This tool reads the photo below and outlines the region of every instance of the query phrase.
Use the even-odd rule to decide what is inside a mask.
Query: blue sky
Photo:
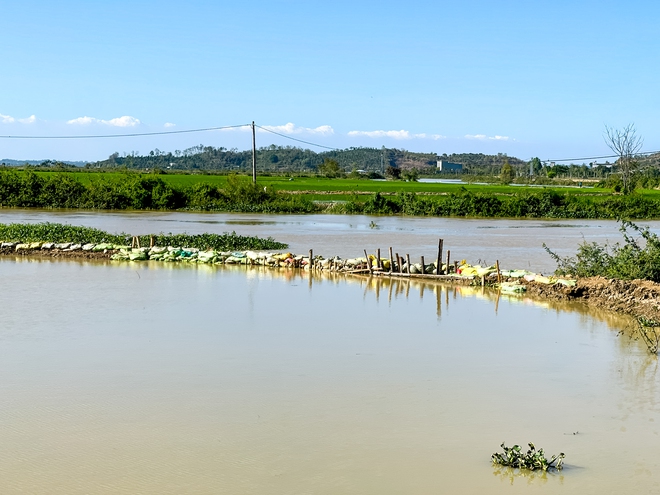
[[[604,124],[620,128],[634,121],[648,151],[660,150],[659,102],[660,3],[647,1],[504,1],[440,2],[255,0],[251,2],[176,1],[51,2],[27,0],[3,3],[0,51],[0,135],[40,136],[141,133],[255,123],[292,137],[332,147],[382,146],[437,153],[467,152],[504,153],[522,158],[554,159],[609,154],[603,139]],[[36,140],[0,139],[0,158],[94,160],[106,158],[109,154],[183,149],[197,144],[249,149],[251,136],[247,130],[225,130],[194,134],[86,140]],[[261,131],[257,137],[258,146],[297,143]]]

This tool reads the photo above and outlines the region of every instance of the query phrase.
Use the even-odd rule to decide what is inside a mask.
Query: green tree
[[[411,182],[416,182],[418,179],[419,173],[417,169],[415,168],[405,170],[402,174],[403,177],[406,181]]]
[[[400,180],[401,178],[401,171],[398,167],[388,166],[385,172],[386,176],[392,179],[396,180]]]
[[[537,157],[535,157],[530,160],[529,164],[531,172],[530,176],[531,175],[535,175],[539,173],[542,169],[543,166],[541,160]]]
[[[323,163],[318,166],[318,171],[323,175],[329,178],[335,178],[341,176],[341,170],[339,164],[336,160],[329,158],[325,158]]]
[[[511,183],[515,177],[515,173],[512,167],[507,160],[502,167],[501,171],[500,176],[502,183],[507,184]]]

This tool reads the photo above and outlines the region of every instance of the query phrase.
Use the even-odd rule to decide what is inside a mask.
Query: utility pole
[[[384,153],[385,149],[384,144],[381,149],[381,171],[383,175],[385,175],[384,158]]]
[[[252,129],[252,176],[253,184],[256,184],[257,175],[256,168],[256,140],[255,127],[255,123],[253,120],[251,125]]]

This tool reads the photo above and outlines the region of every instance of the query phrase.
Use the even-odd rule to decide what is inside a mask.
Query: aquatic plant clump
[[[114,235],[94,228],[79,226],[74,226],[63,224],[46,222],[44,223],[28,224],[22,223],[0,224],[0,241],[11,242],[49,242],[60,243],[64,242],[79,243],[94,243],[109,242],[117,244],[126,244],[127,238],[130,244],[130,237],[124,234]]]
[[[500,444],[504,452],[497,452],[492,454],[491,459],[494,464],[516,468],[532,470],[540,470],[547,471],[552,468],[559,470],[563,468],[564,452],[554,456],[548,461],[542,448],[537,451],[534,445],[531,441],[528,445],[530,449],[524,452],[518,444],[511,447],[506,447],[505,443]]]
[[[106,243],[123,246],[132,244],[133,236],[124,233],[113,234],[94,228],[45,222],[34,224],[0,224],[0,241],[7,242],[29,243],[33,242],[91,244]],[[285,249],[287,244],[276,241],[270,237],[266,238],[239,235],[234,232],[226,233],[219,234],[198,234],[194,235],[186,234],[150,234],[137,236],[141,244],[148,246],[153,242],[158,245],[165,246],[184,246],[197,249],[234,250],[254,249],[259,250],[272,250]]]

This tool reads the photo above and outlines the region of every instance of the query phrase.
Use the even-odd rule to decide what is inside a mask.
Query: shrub
[[[617,243],[613,245],[583,242],[579,247],[575,257],[560,257],[543,244],[544,249],[556,260],[558,266],[556,271],[558,275],[571,275],[580,277],[601,276],[609,278],[626,279],[644,279],[660,283],[660,238],[649,231],[648,227],[642,228],[629,221],[622,220],[620,230],[623,236],[623,244]],[[628,231],[635,231],[640,236],[635,238]]]

